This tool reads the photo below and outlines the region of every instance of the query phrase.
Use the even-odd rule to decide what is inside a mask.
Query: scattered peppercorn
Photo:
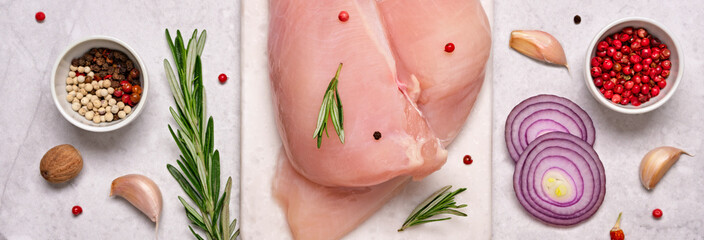
[[[577,24],[577,25],[581,23],[581,17],[579,15],[575,15],[573,19],[574,23]]]
[[[80,215],[82,212],[82,208],[80,206],[76,205],[77,206],[73,206],[72,211],[73,215],[76,216]]]
[[[226,74],[223,73],[219,75],[218,78],[219,82],[222,84],[224,84],[228,79],[228,78]]]
[[[341,11],[338,16],[338,19],[343,22],[345,22],[349,20],[349,16],[348,12],[344,11]]]
[[[46,16],[44,15],[46,14],[40,11],[35,14],[35,17],[36,21],[41,22],[43,22],[44,21]]]
[[[465,155],[463,159],[463,163],[466,165],[469,165],[473,163],[473,160],[470,155]]]
[[[653,217],[654,217],[658,219],[662,217],[663,213],[661,209],[655,209],[655,211],[654,209],[652,213]]]
[[[452,43],[447,43],[445,46],[445,51],[449,53],[453,52],[455,49],[455,45]]]
[[[379,131],[375,131],[373,134],[373,136],[375,140],[378,140],[382,137],[380,132]]]

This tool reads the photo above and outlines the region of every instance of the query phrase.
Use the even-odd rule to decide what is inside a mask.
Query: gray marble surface
[[[700,124],[704,118],[704,82],[700,80],[704,72],[704,48],[700,47],[704,35],[700,24],[704,19],[702,1],[542,1],[538,4],[533,1],[505,0],[495,2],[495,25],[493,29],[494,70],[493,209],[493,239],[608,239],[608,233],[620,211],[624,214],[622,224],[627,239],[704,239],[704,208],[700,206],[704,198],[704,162],[701,157],[704,153],[704,133]],[[606,195],[602,207],[591,219],[575,227],[565,228],[549,227],[533,219],[518,203],[512,187],[514,164],[508,155],[503,137],[505,120],[511,109],[522,100],[541,93],[555,94],[569,98],[585,109],[593,118],[596,128],[595,148],[604,164],[606,173]],[[652,112],[641,115],[624,115],[601,106],[590,94],[584,84],[584,60],[588,45],[596,33],[612,21],[629,16],[638,16],[652,18],[668,27],[679,39],[685,54],[685,72],[678,90],[669,102]],[[510,32],[519,29],[539,29],[553,34],[563,45],[572,72],[559,67],[548,66],[526,58],[508,47]],[[652,192],[648,192],[640,184],[638,172],[640,160],[649,149],[663,145],[677,146],[697,154],[696,157],[682,157]],[[661,208],[665,213],[659,221],[650,216],[654,208]],[[572,18],[577,14],[583,18],[581,24],[575,25]]]
[[[215,120],[215,145],[221,152],[222,176],[232,176],[237,190],[239,175],[239,102],[240,94],[239,21],[240,3],[235,0],[191,1],[24,1],[0,0],[0,74],[0,154],[0,239],[154,239],[154,224],[126,201],[120,198],[108,197],[111,181],[118,176],[131,173],[139,173],[150,177],[161,187],[164,203],[158,239],[191,239],[184,210],[177,199],[178,195],[186,196],[165,168],[166,164],[175,162],[179,152],[168,131],[167,124],[174,124],[168,109],[173,103],[162,65],[163,58],[171,59],[163,29],[182,29],[189,37],[194,28],[207,29],[208,38],[203,55],[203,72],[208,101],[208,110]],[[142,114],[131,124],[117,131],[106,133],[91,133],[73,126],[60,115],[53,102],[50,90],[51,71],[58,56],[71,43],[92,35],[113,36],[129,44],[145,62],[151,82],[149,99]],[[49,185],[39,174],[39,162],[44,153],[53,146],[65,143],[72,144],[83,153],[84,167],[79,176],[67,184]],[[232,194],[231,215],[239,212],[239,190]],[[33,17],[38,10],[46,13],[46,21],[38,24]],[[83,206],[83,214],[75,218],[70,212],[73,205]],[[226,84],[218,84],[217,77],[221,72],[231,76]]]
[[[704,200],[704,162],[700,160],[704,150],[701,123],[704,108],[703,51],[699,43],[704,36],[699,23],[704,22],[701,2],[681,1],[664,4],[660,1],[631,1],[615,3],[608,1],[542,1],[538,4],[514,0],[495,2],[494,49],[494,95],[493,238],[500,239],[605,239],[619,211],[624,211],[623,227],[629,239],[702,239],[704,235],[704,209],[698,204]],[[239,65],[239,1],[101,1],[97,2],[33,1],[0,0],[0,31],[5,37],[0,45],[0,139],[0,239],[151,239],[154,231],[152,223],[124,200],[108,197],[110,182],[116,177],[130,173],[140,173],[150,177],[161,186],[164,202],[159,239],[190,239],[185,214],[175,197],[183,192],[165,169],[165,164],[174,162],[178,152],[165,125],[174,123],[167,108],[173,104],[161,64],[162,60],[170,56],[163,34],[164,28],[181,29],[189,33],[193,28],[208,29],[208,39],[203,58],[210,113],[215,117],[216,143],[223,157],[223,174],[239,180]],[[517,202],[512,187],[513,164],[508,158],[503,139],[503,121],[513,106],[523,99],[539,93],[558,94],[572,99],[590,113],[597,126],[597,141],[595,146],[605,165],[607,177],[607,193],[603,206],[591,220],[572,228],[548,227],[532,219]],[[653,112],[635,116],[622,115],[600,106],[589,94],[583,84],[582,63],[588,43],[600,28],[612,21],[625,16],[641,16],[653,18],[669,27],[679,37],[686,55],[685,74],[677,94],[665,105]],[[59,54],[71,43],[91,35],[114,36],[126,42],[144,58],[152,84],[148,103],[142,115],[129,126],[111,133],[90,133],[75,127],[62,118],[52,101],[49,85],[51,69]],[[540,29],[553,33],[565,47],[573,72],[531,61],[508,48],[509,32],[515,29]],[[39,161],[46,150],[63,142],[73,144],[83,153],[84,168],[79,177],[64,185],[50,185],[38,174]],[[647,192],[640,186],[637,170],[641,158],[651,147],[674,144],[695,153],[698,157],[681,159],[653,192]],[[231,205],[233,215],[239,212],[239,194],[235,190]],[[665,216],[658,221],[650,217],[653,208],[662,208]],[[70,214],[72,205],[81,205],[85,211],[78,218]],[[217,83],[217,74],[227,73],[231,78],[224,86]],[[48,18],[42,23],[35,22],[33,14],[43,10]],[[572,18],[576,13],[582,16],[582,23],[574,26]]]

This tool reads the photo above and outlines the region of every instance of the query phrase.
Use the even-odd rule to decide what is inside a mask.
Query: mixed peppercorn
[[[122,52],[104,48],[93,48],[83,56],[72,60],[66,80],[67,101],[72,104],[72,109],[93,123],[109,122],[126,117],[135,105],[140,102],[143,89],[140,85],[140,72],[131,60]]]
[[[659,95],[661,90],[666,87],[672,64],[670,60],[671,52],[665,44],[642,28],[636,29],[632,27],[627,27],[620,31],[608,36],[597,44],[596,55],[591,58],[591,75],[594,83],[604,97],[617,104],[638,106]]]

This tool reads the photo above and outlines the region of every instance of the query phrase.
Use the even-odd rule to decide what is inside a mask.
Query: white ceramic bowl
[[[95,132],[106,132],[118,129],[128,124],[139,116],[146,103],[149,87],[148,74],[145,66],[142,60],[133,49],[123,42],[115,38],[106,36],[92,36],[73,44],[64,51],[57,60],[54,66],[51,78],[51,87],[53,99],[57,108],[64,118],[74,125],[85,130]],[[140,73],[143,92],[140,101],[126,118],[97,124],[88,120],[77,112],[72,110],[71,104],[66,99],[67,96],[65,80],[72,60],[82,56],[92,48],[107,48],[121,51],[131,59],[139,69]]]
[[[615,111],[628,114],[637,114],[649,112],[661,106],[673,96],[680,83],[683,74],[684,66],[684,58],[679,48],[679,44],[675,36],[669,33],[664,26],[651,19],[639,17],[630,17],[615,21],[605,27],[595,36],[590,45],[586,55],[585,64],[585,82],[590,92],[597,101],[603,105]],[[667,86],[661,90],[660,94],[639,106],[616,104],[605,98],[594,84],[590,73],[591,67],[590,60],[596,53],[596,45],[606,37],[620,31],[626,27],[643,28],[666,45],[671,52],[670,60],[672,64],[670,75],[667,79]]]

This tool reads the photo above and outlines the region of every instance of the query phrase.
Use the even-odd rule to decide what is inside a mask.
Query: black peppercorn
[[[379,140],[381,137],[381,133],[379,131],[375,131],[373,135],[373,136],[375,140]]]
[[[580,24],[581,22],[581,17],[579,15],[575,15],[573,19],[574,23],[576,24]]]

